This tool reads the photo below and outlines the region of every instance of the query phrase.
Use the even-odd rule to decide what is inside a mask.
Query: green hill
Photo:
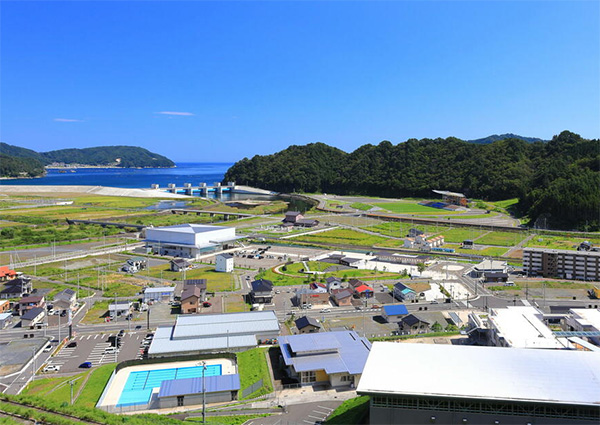
[[[8,177],[12,178],[25,177],[37,177],[45,174],[45,170],[43,165],[39,160],[32,158],[19,158],[2,154],[0,154],[0,177]]]
[[[45,165],[56,163],[75,164],[97,166],[114,166],[127,168],[174,167],[175,165],[171,160],[161,155],[151,152],[144,148],[128,146],[107,146],[77,149],[64,149],[38,153],[32,150],[11,145],[4,143],[0,143],[0,154],[27,159],[34,159],[39,161]]]
[[[465,193],[468,197],[492,200],[520,198],[517,208],[533,222],[541,217],[552,227],[591,230],[600,228],[600,182],[598,140],[587,140],[574,133],[565,131],[548,142],[532,142],[511,138],[483,144],[467,142],[456,138],[411,140],[395,145],[386,140],[375,146],[367,143],[350,154],[318,142],[303,146],[292,146],[275,154],[244,159],[236,163],[227,171],[224,180],[281,192],[323,192],[344,195],[366,195],[388,197],[431,197],[433,188]]]

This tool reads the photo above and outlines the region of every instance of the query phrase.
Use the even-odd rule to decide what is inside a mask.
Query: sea
[[[185,183],[190,183],[194,186],[198,186],[202,182],[212,185],[216,182],[221,182],[227,170],[234,163],[193,162],[195,163],[176,163],[176,168],[152,168],[134,169],[112,168],[84,168],[60,170],[56,169],[49,169],[46,176],[32,179],[15,179],[1,180],[0,185],[84,185],[126,188],[141,188],[150,189],[152,184],[158,184],[165,189],[169,183],[175,183],[179,188]]]

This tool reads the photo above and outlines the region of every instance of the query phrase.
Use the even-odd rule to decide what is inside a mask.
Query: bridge
[[[245,218],[258,217],[257,215],[242,213],[228,212],[209,210],[184,209],[171,209],[171,214],[184,214],[182,215],[191,214],[197,214],[195,215],[208,214],[212,219],[216,215],[223,215],[223,218],[226,222],[230,217],[241,218]]]
[[[133,228],[140,231],[148,226],[143,225],[123,223],[108,222],[88,220],[76,220],[67,218],[66,220],[69,225],[80,224],[90,224],[99,225],[103,227],[116,227],[121,229],[128,228]]]
[[[199,193],[201,197],[202,196],[206,196],[209,192],[215,192],[220,195],[224,192],[234,192],[236,188],[235,182],[228,182],[227,185],[223,185],[219,182],[215,182],[211,187],[204,182],[195,187],[190,183],[184,183],[183,187],[178,187],[173,183],[169,183],[166,190],[171,193],[183,193],[191,196],[195,192]],[[152,184],[151,187],[153,189],[159,189],[159,184]]]

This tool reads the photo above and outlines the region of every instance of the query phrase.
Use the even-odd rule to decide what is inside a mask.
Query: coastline
[[[75,164],[70,165],[66,165],[62,166],[54,165],[48,165],[43,168],[48,169],[66,170],[70,169],[166,169],[177,168],[177,164],[169,167],[124,167],[112,165],[91,165]]]

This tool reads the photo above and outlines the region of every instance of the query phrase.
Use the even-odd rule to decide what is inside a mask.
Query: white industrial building
[[[569,314],[564,318],[563,325],[566,331],[581,332],[591,333],[588,335],[582,334],[583,338],[587,337],[593,344],[600,346],[600,310],[596,309],[579,309],[575,308],[569,310]]]
[[[480,329],[486,331],[489,344],[498,347],[535,348],[550,349],[573,348],[566,338],[557,338],[552,331],[544,322],[543,313],[532,306],[510,306],[506,308],[492,308],[484,319],[478,314],[473,314],[469,316],[471,323]]]
[[[193,224],[183,224],[170,226],[151,228],[146,228],[146,237],[145,241],[147,250],[160,255],[166,255],[170,256],[195,259],[204,253],[214,251],[221,248],[229,242],[233,242],[238,239],[236,236],[234,227],[217,226]]]
[[[274,311],[232,313],[224,314],[188,315],[178,316],[174,326],[158,327],[148,351],[149,357],[168,357],[206,353],[228,352],[241,351],[258,346],[259,340],[273,339],[279,336],[279,324]]]
[[[233,255],[226,253],[222,254],[216,255],[216,259],[215,270],[218,272],[229,272],[227,273],[233,272],[234,266],[234,259]]]
[[[433,344],[401,344],[390,342],[374,342],[357,388],[357,394],[370,396],[370,424],[542,424],[557,425],[568,424],[600,424],[600,355],[595,352],[567,350],[541,350]],[[411,367],[390,367],[400,362]]]
[[[174,300],[175,287],[149,287],[144,290],[142,298],[144,302],[152,301],[156,301],[160,302],[163,301],[169,302]]]

